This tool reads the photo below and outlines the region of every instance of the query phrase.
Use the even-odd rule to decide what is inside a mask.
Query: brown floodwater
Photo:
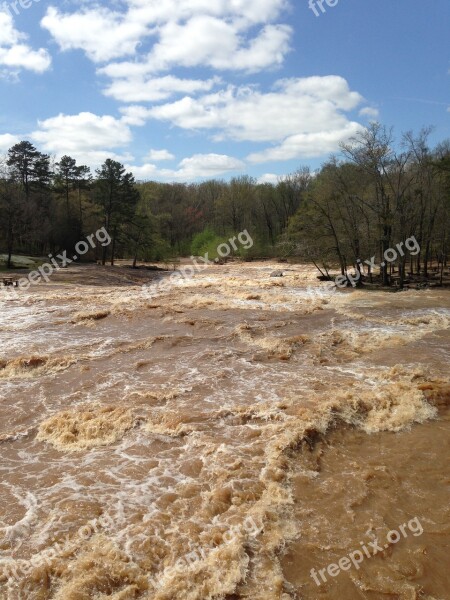
[[[150,277],[149,272],[76,266],[55,274],[50,284],[41,284],[20,295],[0,296],[0,598],[7,600],[126,600],[130,599],[179,600],[329,600],[449,600],[449,426],[450,291],[437,289],[396,293],[356,291],[335,292],[318,282],[313,268],[294,265],[286,268],[282,279],[269,277],[278,264],[232,264],[208,268],[149,296],[140,288]]]

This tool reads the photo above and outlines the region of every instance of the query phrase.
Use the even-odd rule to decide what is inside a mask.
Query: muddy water
[[[282,279],[269,278],[276,265],[260,264],[212,267],[150,299],[127,277],[106,277],[101,268],[71,269],[16,299],[0,300],[1,347],[0,352],[0,598],[73,600],[147,598],[157,600],[335,598],[449,599],[446,553],[448,546],[448,367],[450,351],[450,294],[445,291],[369,292],[331,293],[319,285],[311,268],[292,266]],[[424,533],[412,533],[355,567],[316,584],[309,572],[325,568],[373,539],[386,540],[386,533],[418,518]]]

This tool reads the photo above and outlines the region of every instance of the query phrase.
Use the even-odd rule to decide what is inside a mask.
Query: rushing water
[[[96,267],[72,268],[17,298],[0,300],[0,473],[0,597],[9,600],[68,600],[149,598],[157,600],[250,599],[256,600],[321,599],[448,599],[450,586],[446,566],[449,529],[448,494],[448,368],[450,352],[450,294],[447,290],[410,291],[394,294],[372,291],[333,292],[319,284],[311,268],[290,265],[282,279],[269,277],[276,265],[259,264],[212,267],[150,299],[145,297],[137,283]],[[419,519],[424,533],[410,534],[359,565],[317,584],[309,575],[361,547],[361,542],[380,537],[415,518]]]

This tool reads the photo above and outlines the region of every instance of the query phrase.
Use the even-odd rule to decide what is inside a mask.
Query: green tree
[[[0,212],[1,216],[0,223],[0,232],[5,240],[7,258],[6,265],[8,269],[12,268],[12,255],[16,241],[21,232],[23,213],[23,203],[22,201],[23,195],[18,184],[11,178],[9,170],[6,164],[2,163],[0,166]]]
[[[31,184],[35,177],[35,171],[36,165],[43,155],[28,141],[21,141],[13,146],[8,152],[7,164],[10,168],[12,177],[16,180],[21,183],[27,199],[28,200],[30,196]]]
[[[103,211],[104,226],[111,236],[112,240],[110,259],[113,266],[120,233],[124,225],[130,222],[134,213],[135,208],[139,198],[139,191],[137,190],[134,178],[131,173],[126,173],[125,167],[120,163],[111,159],[107,159],[100,169],[97,170],[96,191],[97,191],[96,198]],[[105,245],[102,251],[102,265],[106,264],[107,253],[108,249]]]

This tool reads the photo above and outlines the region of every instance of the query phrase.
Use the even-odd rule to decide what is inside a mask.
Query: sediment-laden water
[[[450,293],[444,289],[395,293],[356,291],[332,292],[317,281],[313,268],[289,265],[283,278],[270,278],[276,264],[212,266],[152,298],[144,296],[136,278],[92,267],[71,268],[18,297],[0,300],[0,507],[0,597],[9,600],[68,600],[149,598],[157,600],[250,599],[254,600],[323,599],[448,600],[450,585],[447,564],[449,536],[448,479]],[[321,570],[373,539],[383,540],[382,551],[336,576],[314,582],[310,569]],[[408,530],[400,541],[385,545],[386,533],[417,518],[424,532]]]

